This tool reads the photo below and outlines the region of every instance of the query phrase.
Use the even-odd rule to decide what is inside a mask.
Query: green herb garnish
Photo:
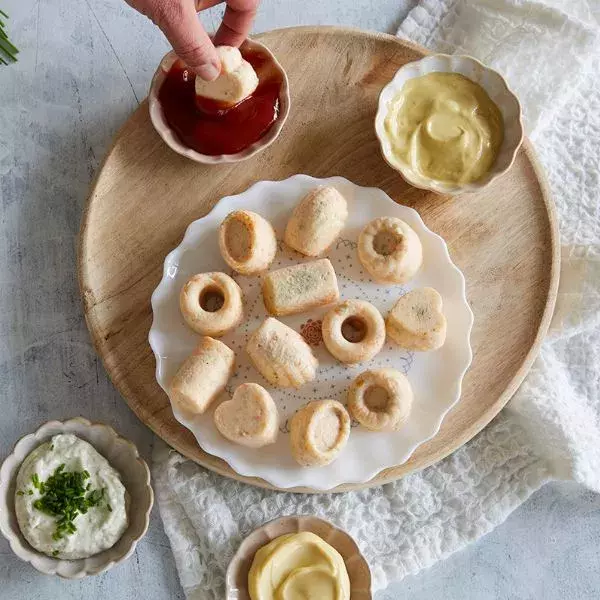
[[[52,552],[52,556],[57,556],[59,554],[59,550],[55,550]]]
[[[54,540],[58,540],[77,531],[74,521],[79,514],[86,514],[88,509],[99,505],[104,498],[105,488],[89,491],[90,485],[84,482],[91,476],[87,470],[70,472],[64,471],[65,465],[61,464],[45,482],[40,482],[36,473],[32,477],[33,485],[41,490],[42,496],[33,502],[33,507],[47,514],[58,518],[55,532],[52,536]]]
[[[0,62],[6,65],[10,64],[6,61],[16,62],[17,58],[16,56],[19,51],[9,40],[5,29],[6,25],[2,19],[0,19]],[[8,15],[4,11],[0,10],[0,16],[8,20]]]
[[[112,508],[110,504],[108,503],[107,502],[106,506],[109,512],[112,512]]]
[[[23,496],[24,494],[24,492],[20,490],[18,492],[17,490],[17,495],[19,496]]]
[[[32,495],[34,494],[33,490],[29,489],[28,491],[28,495]]]

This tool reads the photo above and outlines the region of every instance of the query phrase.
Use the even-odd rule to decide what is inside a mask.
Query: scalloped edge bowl
[[[132,555],[138,542],[147,532],[154,496],[150,483],[150,470],[133,443],[118,435],[112,427],[91,422],[80,417],[63,422],[50,421],[39,427],[36,431],[21,438],[0,468],[0,530],[17,556],[44,574],[55,575],[68,579],[77,579],[90,575],[96,575],[124,561]],[[114,546],[89,558],[74,560],[65,560],[53,558],[32,548],[22,535],[16,517],[14,505],[16,478],[21,464],[31,451],[55,435],[62,433],[71,433],[90,443],[119,473],[130,498],[129,506],[136,510],[128,509],[129,526],[123,535]]]
[[[460,193],[477,191],[487,186],[510,169],[523,140],[524,135],[521,106],[517,97],[500,74],[470,56],[458,55],[435,54],[413,62],[408,63],[399,69],[391,80],[382,90],[379,97],[378,108],[375,120],[375,130],[384,159],[394,169],[412,186],[442,194],[454,195]],[[471,183],[459,184],[444,182],[425,177],[414,171],[406,164],[396,159],[393,155],[384,124],[390,102],[402,88],[406,81],[434,72],[448,72],[461,74],[483,87],[490,97],[498,107],[503,117],[504,125],[504,139],[499,151],[498,156],[492,167],[480,180]]]
[[[372,596],[371,587],[371,574],[369,566],[353,538],[346,532],[329,522],[314,516],[300,516],[284,517],[268,522],[248,535],[243,541],[231,560],[226,573],[226,600],[250,600],[248,589],[248,574],[257,550],[276,538],[284,534],[308,531],[316,534],[338,551],[344,559],[350,580],[352,600],[371,600]]]
[[[253,49],[259,49],[267,53],[282,76],[282,83],[280,97],[280,109],[278,117],[268,131],[256,142],[240,152],[232,154],[212,155],[201,154],[182,143],[177,135],[167,123],[160,103],[158,99],[158,93],[172,65],[178,58],[173,51],[168,52],[161,61],[152,79],[148,99],[151,122],[163,141],[173,150],[179,154],[199,163],[211,165],[240,162],[255,155],[269,146],[274,142],[280,133],[287,119],[290,109],[290,103],[289,83],[286,72],[271,51],[264,44],[249,38],[241,46]]]

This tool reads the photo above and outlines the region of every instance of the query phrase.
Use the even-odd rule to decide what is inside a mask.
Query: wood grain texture
[[[268,150],[243,163],[213,167],[200,166],[170,151],[153,130],[144,102],[120,131],[94,183],[80,231],[79,276],[87,323],[96,347],[115,386],[141,420],[178,451],[218,473],[270,488],[263,480],[239,477],[224,461],[201,451],[192,434],[174,419],[167,397],[154,380],[155,361],[146,338],[152,321],[150,295],[161,279],[164,256],[179,244],[188,223],[206,214],[222,196],[239,193],[257,180],[286,178],[298,172],[320,177],[340,175],[360,185],[380,187],[395,200],[417,209],[428,227],[445,238],[452,258],[466,276],[468,298],[476,318],[471,340],[475,359],[464,381],[462,399],[446,418],[437,437],[420,447],[405,464],[385,470],[367,484],[339,486],[335,492],[388,482],[440,460],[474,436],[501,410],[526,375],[547,330],[555,302],[559,270],[559,245],[556,218],[544,178],[529,143],[525,143],[509,173],[479,193],[450,198],[411,188],[382,160],[373,125],[379,91],[403,63],[420,58],[425,51],[391,36],[337,28],[308,27],[274,31],[259,36],[278,57],[289,75],[292,100],[291,114],[279,139]]]

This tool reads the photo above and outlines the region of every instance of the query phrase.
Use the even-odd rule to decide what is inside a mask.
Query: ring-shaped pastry
[[[309,403],[297,411],[290,422],[290,439],[292,455],[301,466],[324,466],[335,460],[347,442],[350,434],[350,418],[345,408],[340,402],[333,400],[317,400]]]
[[[183,317],[189,327],[197,333],[214,337],[220,337],[238,325],[243,320],[243,311],[242,290],[232,278],[224,273],[218,271],[193,275],[181,289],[180,298],[180,309]]]
[[[352,364],[370,360],[380,351],[385,342],[386,331],[384,319],[378,310],[371,303],[360,300],[348,300],[340,303],[329,311],[325,316],[322,323],[322,336],[326,347],[335,358],[344,363]]]
[[[218,235],[220,252],[226,263],[234,270],[245,275],[252,275],[266,271],[276,255],[277,247],[276,235],[270,223],[260,215],[251,211],[243,210],[237,210],[228,214],[219,227]]]
[[[382,283],[404,283],[411,279],[421,267],[422,261],[422,247],[420,239],[412,228],[402,220],[392,217],[380,217],[370,222],[363,230],[359,236],[358,243],[358,253],[359,259],[364,267],[375,280]]]
[[[398,429],[407,421],[412,407],[413,395],[411,386],[407,378],[400,372],[394,369],[388,368],[365,371],[355,378],[348,390],[348,409],[353,418],[366,428],[373,431],[393,431]]]

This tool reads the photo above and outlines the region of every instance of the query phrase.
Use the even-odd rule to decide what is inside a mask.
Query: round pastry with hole
[[[260,215],[251,211],[243,210],[237,210],[228,214],[219,227],[219,246],[222,257],[231,268],[240,273],[246,275],[257,274],[266,271],[274,258],[277,250],[277,243],[275,233],[270,223]]]
[[[329,311],[325,316],[322,323],[322,336],[326,347],[335,358],[344,363],[352,364],[370,360],[381,350],[385,342],[385,322],[379,311],[371,303],[360,300],[348,300],[340,303]]]
[[[413,395],[411,386],[407,378],[399,371],[389,368],[365,371],[354,379],[348,391],[348,409],[353,418],[367,429],[374,431],[393,431],[398,429],[407,421],[412,407]]]
[[[193,275],[181,289],[180,298],[180,309],[183,317],[188,326],[197,333],[214,337],[220,337],[241,323],[243,316],[243,310],[242,291],[238,284],[229,276],[219,271]]]
[[[309,403],[297,411],[290,422],[290,437],[292,456],[302,466],[323,466],[329,464],[336,459],[348,440],[350,433],[350,418],[345,408],[340,402],[333,400],[317,400]]]
[[[364,267],[375,280],[382,283],[403,283],[408,281],[417,273],[422,263],[422,247],[419,237],[409,225],[400,219],[393,217],[380,217],[370,222],[363,230],[359,236],[358,243],[358,253],[359,259]]]
[[[227,439],[233,442],[247,447],[256,448],[262,447],[275,442],[278,431],[278,414],[277,407],[272,397],[265,388],[255,383],[244,383],[237,387],[231,399],[220,404],[215,411],[214,420],[217,430]]]

